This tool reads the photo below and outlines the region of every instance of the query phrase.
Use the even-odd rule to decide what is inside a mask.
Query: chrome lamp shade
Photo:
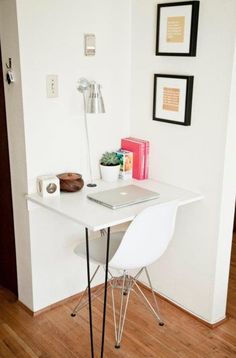
[[[100,85],[95,82],[91,82],[89,88],[89,93],[87,99],[86,112],[89,113],[105,113],[105,109],[103,100],[100,88]]]
[[[86,185],[89,187],[96,187],[96,185],[93,180],[91,161],[91,157],[90,146],[88,126],[87,119],[87,113],[105,113],[105,109],[103,100],[101,92],[100,85],[93,81],[93,82],[88,81],[86,78],[80,78],[78,82],[77,90],[81,93],[82,93],[84,102],[84,117],[86,133],[87,140],[88,160],[90,176],[90,182]]]

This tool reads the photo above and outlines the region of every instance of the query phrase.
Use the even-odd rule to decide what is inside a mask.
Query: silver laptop
[[[135,204],[151,200],[158,198],[160,194],[140,187],[135,185],[130,185],[117,188],[86,195],[89,199],[112,209],[116,209]]]

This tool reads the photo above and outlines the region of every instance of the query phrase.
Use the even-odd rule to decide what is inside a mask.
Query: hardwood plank
[[[0,340],[0,357],[15,358],[15,354],[11,352],[11,351],[5,343],[5,342]]]
[[[159,305],[165,321],[165,326],[160,327],[142,302],[135,295],[131,294],[123,336],[120,349],[114,349],[114,331],[110,291],[108,297],[106,333],[105,350],[105,358],[182,358],[230,358],[236,357],[236,320],[231,318],[219,327],[211,329],[184,312],[164,300],[159,299]],[[8,291],[0,288],[0,358],[23,357],[58,358],[88,358],[90,354],[88,311],[86,307],[74,318],[69,315],[77,302],[76,298],[38,316],[32,317],[22,308]],[[97,353],[94,357],[99,357],[102,322],[103,297],[101,296],[94,304],[93,309],[94,331],[94,345]],[[147,297],[151,299],[151,294],[146,290]]]

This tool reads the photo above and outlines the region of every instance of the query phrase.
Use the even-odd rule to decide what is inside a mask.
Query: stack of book
[[[133,178],[132,177],[133,167],[133,154],[131,151],[123,150],[125,149],[121,149],[115,153],[119,159],[120,163],[120,169],[119,178],[124,180]]]
[[[149,162],[149,141],[140,139],[138,138],[130,137],[126,137],[128,138],[123,138],[121,141],[121,149],[133,152],[133,178],[141,180],[146,179],[148,178]]]

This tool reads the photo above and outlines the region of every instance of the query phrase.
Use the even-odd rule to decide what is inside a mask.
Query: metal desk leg
[[[107,233],[107,244],[106,257],[105,276],[105,280],[104,295],[104,299],[103,316],[103,320],[102,333],[101,352],[101,356],[99,357],[103,358],[104,348],[105,329],[106,313],[106,309],[107,293],[107,289],[108,271],[109,254],[110,238],[110,228],[109,226]]]
[[[88,228],[85,229],[86,233],[86,249],[87,267],[87,271],[88,287],[88,291],[89,309],[89,317],[90,331],[90,335],[91,353],[91,358],[94,358],[94,354],[93,337],[93,332],[92,313],[92,305],[91,298],[90,279],[90,264],[89,247]]]

